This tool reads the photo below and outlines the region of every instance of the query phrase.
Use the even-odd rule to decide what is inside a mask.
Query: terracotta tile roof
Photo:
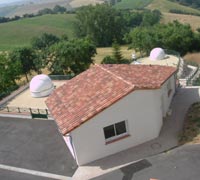
[[[84,72],[70,80],[65,84],[54,91],[51,95],[46,101],[46,103],[60,130],[63,135],[68,133],[82,124],[117,101],[131,92],[137,89],[153,89],[160,88],[163,83],[173,74],[176,72],[176,69],[172,67],[153,65],[154,66],[146,65],[124,65],[96,65]]]

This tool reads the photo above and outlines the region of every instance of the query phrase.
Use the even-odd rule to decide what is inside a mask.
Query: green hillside
[[[178,3],[167,0],[120,0],[122,1],[118,3],[114,6],[117,8],[122,9],[133,9],[144,8],[154,10],[152,9],[157,9],[161,11],[162,12],[169,12],[169,10],[174,9],[180,10],[187,13],[200,14],[200,11],[196,9],[194,9],[188,6],[185,6],[181,5]]]
[[[148,9],[152,9],[150,10],[156,9],[160,10],[162,12],[169,12],[170,9],[175,9],[183,11],[189,13],[200,14],[200,11],[196,9],[194,9],[188,6],[184,6],[179,4],[175,2],[173,2],[166,0],[154,0],[149,4],[147,4],[149,5],[145,7]]]
[[[134,9],[143,8],[145,7],[153,1],[154,0],[120,0],[122,1],[118,3],[114,6],[117,8],[122,9]]]
[[[64,34],[67,34],[69,38],[73,37],[73,23],[75,20],[75,15],[73,14],[59,14],[55,15],[47,15],[31,18],[24,19],[16,21],[5,23],[0,24],[0,50],[10,50],[14,48],[19,47],[30,45],[30,42],[33,37],[38,36],[45,32],[54,34],[60,36]]]

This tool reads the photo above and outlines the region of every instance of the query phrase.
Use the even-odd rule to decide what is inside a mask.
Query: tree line
[[[32,13],[30,14],[27,13],[22,15],[23,16],[19,16],[15,15],[14,17],[0,17],[0,23],[4,23],[8,22],[15,21],[25,18],[30,18],[40,16],[47,14],[57,14],[62,13],[60,14],[65,13],[71,13],[74,11],[69,11],[64,7],[59,5],[55,5],[53,9],[47,8],[43,8],[45,9],[40,10],[35,14]]]
[[[168,1],[177,2],[182,5],[189,6],[193,8],[195,8],[199,9],[200,7],[200,0],[170,0]]]

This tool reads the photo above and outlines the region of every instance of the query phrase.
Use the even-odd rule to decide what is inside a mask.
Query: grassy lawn
[[[143,8],[145,7],[153,1],[154,0],[122,0],[122,1],[116,4],[115,7],[121,9],[132,9]]]
[[[0,34],[3,36],[0,36],[0,51],[5,50],[11,50],[17,47],[27,46],[30,45],[30,42],[33,37],[36,37],[40,35],[45,32],[54,34],[60,36],[63,34],[67,34],[69,38],[73,37],[73,23],[75,19],[75,15],[73,14],[58,14],[56,15],[46,15],[32,18],[22,19],[22,20],[5,23],[0,24]]]
[[[95,63],[100,64],[104,57],[108,55],[112,55],[113,50],[112,47],[108,47],[104,48],[97,48],[97,53],[95,57],[94,56]],[[124,58],[129,59],[131,59],[131,55],[133,52],[133,50],[129,49],[128,50],[128,46],[122,46],[121,48],[121,52]]]
[[[184,127],[182,134],[180,135],[180,139],[179,143],[182,144],[188,143],[191,144],[200,143],[200,102],[196,103],[194,103],[189,109],[186,116]]]

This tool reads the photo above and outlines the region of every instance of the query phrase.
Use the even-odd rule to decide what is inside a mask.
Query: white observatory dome
[[[32,79],[30,83],[30,88],[31,96],[34,97],[42,97],[50,95],[54,88],[54,86],[51,80],[47,75],[41,74],[42,75],[37,75],[34,77]]]
[[[150,53],[150,59],[153,60],[161,60],[165,58],[165,53],[163,49],[161,48],[154,48]]]

